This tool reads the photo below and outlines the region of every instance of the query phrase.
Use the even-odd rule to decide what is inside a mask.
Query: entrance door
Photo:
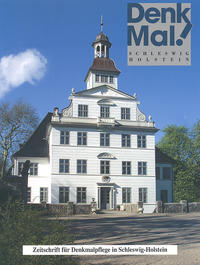
[[[103,187],[105,188],[101,188],[101,209],[109,210],[110,208],[110,188],[108,187]]]

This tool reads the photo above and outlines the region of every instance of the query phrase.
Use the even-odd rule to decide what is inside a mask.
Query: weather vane
[[[103,16],[101,16],[101,32],[103,32]]]

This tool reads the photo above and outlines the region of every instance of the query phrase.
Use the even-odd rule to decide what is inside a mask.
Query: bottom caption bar
[[[23,245],[23,255],[178,255],[178,250],[177,245]]]

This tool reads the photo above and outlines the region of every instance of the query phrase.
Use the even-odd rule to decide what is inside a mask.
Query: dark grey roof
[[[157,147],[155,147],[156,163],[165,163],[174,164],[175,162],[175,160],[163,152]]]
[[[100,42],[108,45],[109,49],[111,47],[111,43],[110,43],[108,38],[107,35],[106,35],[102,32],[101,32],[97,35],[96,39],[92,44],[93,47],[95,45],[93,44]]]
[[[49,155],[49,150],[48,141],[46,138],[47,134],[47,130],[51,120],[52,114],[53,113],[48,113],[36,129],[28,140],[19,151],[18,151],[12,156],[15,157],[48,157]]]
[[[114,62],[113,60],[109,58],[104,58],[98,57],[93,60],[93,63],[89,70],[100,71],[106,71],[113,72],[119,74],[120,72],[116,67]]]
[[[120,74],[120,72],[115,65],[114,61],[113,60],[109,58],[105,58],[97,57],[98,58],[94,58],[92,65],[89,69],[85,78],[85,82],[87,78],[90,71],[109,72],[117,74]]]

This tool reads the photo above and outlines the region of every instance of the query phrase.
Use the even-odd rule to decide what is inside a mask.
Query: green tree
[[[190,201],[200,201],[200,121],[195,124],[193,129],[190,131],[183,126],[179,126],[171,125],[165,128],[164,131],[165,134],[157,145],[160,149],[175,160],[174,169],[174,200],[179,201],[184,199]]]
[[[195,123],[191,132],[191,136],[193,143],[194,146],[193,151],[193,158],[194,162],[197,162],[195,163],[200,164],[200,120]]]
[[[0,264],[3,265],[17,265],[21,264],[28,265],[42,265],[46,264],[51,265],[74,265],[78,264],[77,259],[72,258],[67,256],[39,256],[35,255],[29,256],[22,256],[22,245],[65,245],[73,243],[73,239],[70,233],[70,227],[68,223],[61,221],[56,220],[56,221],[45,220],[40,211],[34,210],[30,208],[25,209],[24,204],[18,201],[14,202],[9,201],[1,207],[0,216]]]
[[[13,106],[8,103],[1,103],[0,106],[0,144],[1,162],[2,160],[1,168],[0,177],[3,178],[6,172],[6,168],[8,164],[8,160],[13,152],[17,150],[19,144],[27,140],[30,135],[38,124],[38,117],[34,108],[29,104],[25,103],[21,101],[17,101]]]
[[[191,140],[188,134],[188,129],[183,126],[169,125],[171,126],[166,127],[163,131],[165,134],[157,145],[161,150],[169,155],[169,156],[178,161],[187,161],[191,154],[191,150],[192,144]]]

